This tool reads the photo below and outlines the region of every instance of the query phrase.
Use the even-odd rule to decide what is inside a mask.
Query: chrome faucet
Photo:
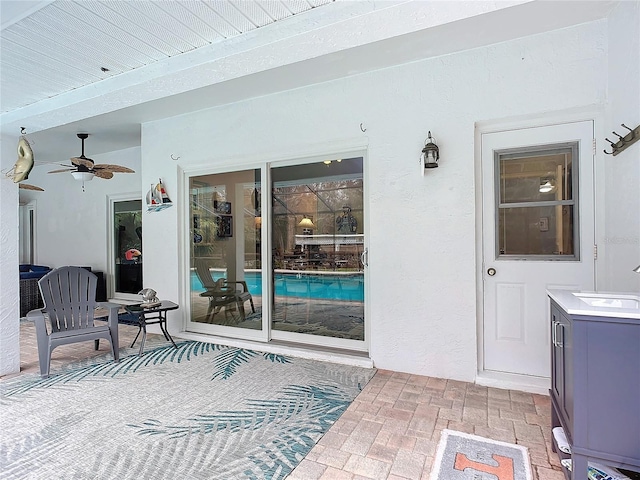
[[[640,273],[640,265],[634,269],[632,270],[636,273]]]

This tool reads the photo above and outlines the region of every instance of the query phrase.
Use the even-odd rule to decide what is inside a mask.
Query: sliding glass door
[[[191,321],[197,331],[223,333],[230,328],[257,331],[262,330],[262,287],[260,180],[260,170],[245,170],[227,173],[194,176],[189,179],[190,207],[189,221],[190,269],[190,301]],[[198,328],[198,324],[214,326],[214,328]]]
[[[137,294],[143,289],[143,261],[142,236],[142,202],[140,198],[132,198],[126,195],[110,197],[110,209],[112,222],[110,228],[111,233],[110,263],[109,271],[110,283],[109,291],[111,297],[127,300],[139,300],[140,296]]]
[[[363,183],[363,158],[353,158],[328,160],[300,165],[278,167],[271,170],[272,190],[272,232],[274,312],[272,323],[272,339],[324,344],[333,346],[348,345],[343,340],[365,341],[364,278],[364,263],[366,255],[364,234]]]
[[[188,180],[189,201],[188,220],[190,318],[186,328],[190,331],[266,341],[275,341],[361,350],[365,350],[365,275],[366,253],[363,184],[363,157],[357,157],[272,166],[268,170],[256,169],[191,176]],[[262,184],[269,186],[263,193]]]

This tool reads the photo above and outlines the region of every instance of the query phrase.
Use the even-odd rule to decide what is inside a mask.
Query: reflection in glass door
[[[292,334],[303,334],[361,341],[365,339],[364,304],[364,270],[361,258],[365,255],[363,201],[363,159],[359,157],[291,166],[278,167],[271,170],[272,192],[272,208],[271,225],[272,229],[273,297],[272,338],[298,341]]]
[[[114,266],[114,296],[126,298],[127,295],[134,295],[138,299],[138,293],[143,287],[143,274],[142,233],[142,203],[140,199],[133,200],[113,201],[114,250],[113,254]]]
[[[253,330],[262,330],[261,243],[260,170],[246,170],[228,173],[196,176],[189,178],[189,188],[191,204],[189,212],[190,230],[190,300],[191,322]]]

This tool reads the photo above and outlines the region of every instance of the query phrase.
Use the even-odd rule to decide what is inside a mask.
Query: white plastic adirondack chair
[[[95,301],[97,282],[97,276],[84,268],[67,266],[54,269],[38,281],[45,308],[29,311],[27,318],[35,323],[41,376],[49,377],[51,354],[53,349],[60,345],[91,340],[95,340],[95,348],[98,349],[99,338],[106,338],[110,343],[115,362],[119,361],[118,325],[118,304]],[[94,325],[94,314],[96,305],[106,308],[109,313],[107,325]]]

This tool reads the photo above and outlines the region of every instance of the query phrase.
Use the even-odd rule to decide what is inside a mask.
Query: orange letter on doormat
[[[469,460],[465,454],[461,453],[456,453],[454,468],[455,469],[463,472],[465,468],[470,468],[479,471],[495,475],[500,480],[514,480],[513,459],[494,454],[491,457],[498,463],[497,467]]]

